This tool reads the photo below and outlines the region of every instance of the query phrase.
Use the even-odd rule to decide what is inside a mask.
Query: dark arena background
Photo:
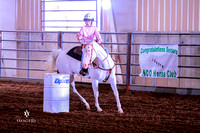
[[[98,113],[94,104],[94,98],[91,86],[83,86],[77,85],[77,89],[83,97],[85,97],[91,107],[91,110],[87,111],[84,105],[74,93],[70,93],[70,113],[49,113],[43,112],[43,91],[44,85],[40,83],[16,82],[10,81],[1,81],[0,84],[0,128],[1,132],[74,132],[200,132],[200,96],[182,95],[166,93],[150,92],[137,91],[119,90],[120,98],[124,113],[125,114],[118,114],[114,95],[109,85],[100,85],[100,90],[99,102],[104,112]]]

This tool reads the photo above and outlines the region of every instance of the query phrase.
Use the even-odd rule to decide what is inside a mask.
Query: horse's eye
[[[90,49],[85,50],[88,52],[89,52],[92,50]]]

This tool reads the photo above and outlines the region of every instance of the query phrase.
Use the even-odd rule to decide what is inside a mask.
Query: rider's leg
[[[88,69],[84,69],[82,66],[83,54],[82,56],[80,65],[80,69],[81,69],[79,73],[79,74],[84,76],[88,74]]]

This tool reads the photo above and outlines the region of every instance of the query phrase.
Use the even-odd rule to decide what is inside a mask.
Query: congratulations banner
[[[140,76],[143,77],[162,78],[177,78],[178,74],[178,45],[140,45],[139,58],[139,65],[140,63],[141,72]]]

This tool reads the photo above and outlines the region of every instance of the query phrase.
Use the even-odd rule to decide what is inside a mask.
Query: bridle
[[[97,54],[97,53],[93,46],[93,43],[89,43],[87,44],[82,44],[82,48],[84,48],[88,45],[92,46],[90,59],[89,64],[92,64],[92,60],[93,50],[94,50],[96,54]]]
[[[96,50],[94,48],[93,43],[88,43],[90,44],[82,44],[82,48],[84,48],[88,45],[92,46],[91,55],[90,59],[90,63],[88,64],[93,64],[93,67],[96,69],[100,69],[105,71],[109,71],[109,75],[102,81],[105,82],[109,79],[109,78],[114,67],[115,67],[115,63],[114,66],[112,68],[108,69],[107,69],[100,67],[101,63],[102,65],[103,63],[108,57],[108,53],[103,47],[101,44],[99,44],[105,51],[107,55],[106,56],[104,60],[103,58],[103,62],[102,60],[98,65],[92,62],[92,59],[93,51],[97,54]]]

